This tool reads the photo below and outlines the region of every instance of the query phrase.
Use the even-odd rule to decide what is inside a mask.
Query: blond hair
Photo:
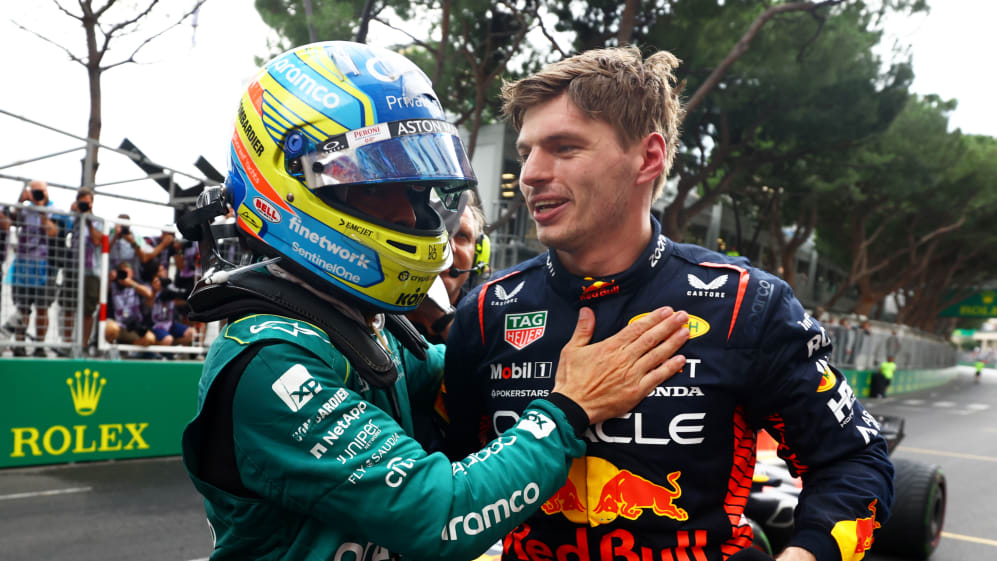
[[[535,74],[514,82],[504,82],[501,90],[502,110],[518,132],[522,127],[524,115],[528,109],[551,100],[565,92],[578,108],[590,117],[610,124],[616,132],[621,145],[628,147],[655,131],[663,135],[666,145],[666,158],[663,172],[655,181],[652,201],[660,195],[677,151],[679,136],[678,125],[683,113],[674,71],[680,62],[671,52],[660,51],[644,59],[638,47],[630,46],[591,50],[551,64]]]

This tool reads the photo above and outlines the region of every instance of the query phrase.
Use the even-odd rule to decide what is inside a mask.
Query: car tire
[[[895,470],[895,497],[890,520],[875,533],[874,551],[916,560],[926,560],[934,551],[940,540],[944,523],[947,489],[945,476],[940,467],[904,459],[893,459]]]
[[[760,551],[770,556],[774,555],[773,548],[765,531],[761,525],[751,518],[747,518],[753,532],[753,538],[751,547]]]

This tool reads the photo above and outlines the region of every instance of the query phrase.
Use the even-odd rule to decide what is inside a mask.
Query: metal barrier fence
[[[822,318],[822,322],[833,344],[831,359],[833,364],[841,368],[861,370],[875,370],[888,356],[893,356],[899,368],[904,370],[943,368],[954,366],[957,362],[957,350],[951,343],[936,336],[916,331],[890,324],[872,323],[865,327],[861,325],[844,325],[839,322],[831,322]]]
[[[196,358],[203,354],[217,332],[217,325],[187,321],[184,298],[200,275],[197,245],[177,238],[172,226],[155,227],[120,218],[99,217],[31,203],[0,202],[0,356],[53,356],[73,357],[92,356],[150,358]],[[103,233],[103,241],[95,245],[93,232]]]

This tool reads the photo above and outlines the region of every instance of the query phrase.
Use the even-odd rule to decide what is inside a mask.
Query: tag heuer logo
[[[539,339],[544,335],[547,316],[547,310],[542,311],[514,314],[507,314],[505,317],[505,333],[504,340],[517,349],[520,350],[535,341]]]

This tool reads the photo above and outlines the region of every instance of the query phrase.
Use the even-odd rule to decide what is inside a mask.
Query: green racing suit
[[[427,453],[414,437],[413,410],[430,411],[442,378],[443,346],[429,347],[427,360],[419,361],[386,331],[380,336],[400,375],[391,387],[377,389],[360,377],[320,327],[289,317],[258,314],[228,322],[210,348],[199,385],[197,414],[184,431],[182,446],[185,466],[203,499],[215,544],[211,559],[242,559],[368,561],[392,558],[473,559],[523,521],[564,484],[572,458],[582,456],[586,447],[577,435],[585,427],[576,419],[580,408],[562,396],[534,400],[518,424],[481,450],[452,463],[441,453]],[[229,449],[235,475],[233,482],[208,474],[218,472],[217,450]],[[228,376],[237,363],[240,376]],[[221,418],[221,432],[211,424]]]

